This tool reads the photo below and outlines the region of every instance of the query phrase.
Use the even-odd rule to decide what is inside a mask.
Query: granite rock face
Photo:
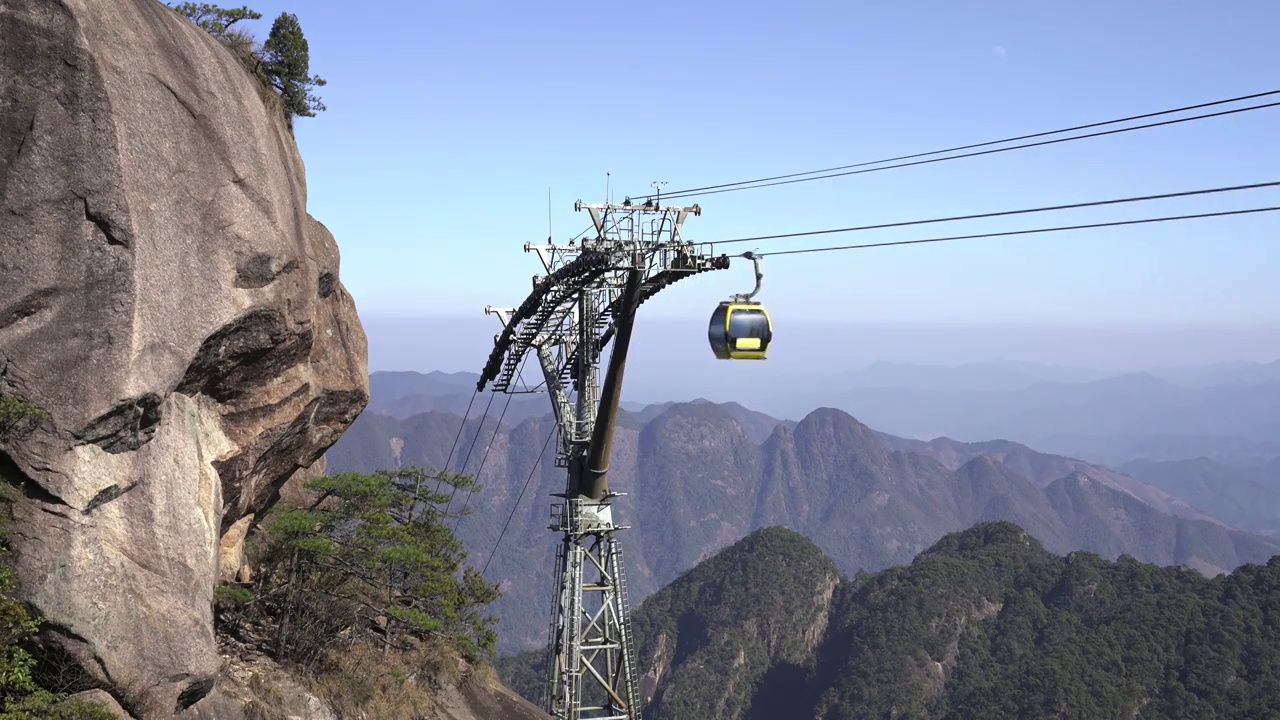
[[[211,597],[220,572],[234,576],[241,519],[268,509],[293,474],[316,463],[368,402],[367,347],[353,301],[339,280],[339,250],[328,230],[307,213],[304,166],[284,120],[265,104],[258,84],[219,42],[156,0],[0,0],[0,394],[33,403],[49,413],[34,433],[0,439],[0,478],[19,491],[14,537],[20,580],[52,640],[102,681],[127,712],[141,718],[170,718],[209,694],[221,665],[212,630]]]

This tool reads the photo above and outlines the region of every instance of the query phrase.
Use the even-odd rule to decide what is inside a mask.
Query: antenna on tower
[[[551,191],[550,186],[548,189],[548,243],[552,243],[552,214]]]
[[[665,181],[655,181],[651,183],[651,187],[655,188],[656,192],[655,201],[655,206],[661,208],[660,199],[661,188],[669,184]]]
[[[612,199],[610,193],[610,186],[611,174],[607,170],[606,175],[606,193],[605,197],[606,203],[612,203]]]

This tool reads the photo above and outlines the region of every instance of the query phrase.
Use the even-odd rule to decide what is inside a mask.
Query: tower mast
[[[634,650],[619,531],[627,528],[614,522],[613,500],[626,494],[612,491],[608,481],[610,456],[626,361],[638,307],[657,292],[690,275],[729,267],[727,256],[713,257],[710,246],[687,243],[680,234],[687,215],[700,215],[700,207],[663,207],[652,201],[636,206],[628,199],[620,204],[575,202],[575,211],[588,211],[593,228],[579,244],[525,244],[524,250],[537,252],[546,274],[534,276],[532,294],[517,308],[485,308],[486,314],[496,314],[503,325],[477,387],[482,391],[491,381],[494,392],[514,392],[515,377],[526,353],[535,353],[543,374],[542,388],[550,395],[558,430],[556,465],[566,469],[566,487],[552,507],[550,529],[560,534],[555,566],[557,594],[549,634],[546,710],[560,720],[640,720]],[[602,384],[598,375],[602,350],[613,342]]]

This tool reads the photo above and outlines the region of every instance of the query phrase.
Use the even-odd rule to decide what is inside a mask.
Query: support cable
[[[1135,115],[1122,118],[1092,123],[1054,130],[959,146],[927,152],[904,155],[877,160],[802,172],[779,175],[751,180],[726,183],[672,191],[668,195],[703,191],[830,172],[960,151],[1059,134],[1154,117],[1266,97],[1280,94],[1280,90],[1273,90],[1226,99],[1185,106],[1177,108]],[[637,196],[645,200],[649,195]]]
[[[500,431],[502,423],[514,397],[514,393],[508,392],[504,405],[476,472],[473,478],[478,481],[496,438]],[[474,493],[474,489],[469,489],[466,495],[463,506],[455,522],[453,530],[456,532],[469,503],[470,498]],[[523,384],[522,375],[522,369],[530,356],[526,353],[517,369],[517,377]],[[477,429],[477,441],[481,430]],[[448,509],[447,505],[446,514]]]
[[[465,412],[446,460],[442,468],[442,476],[438,479],[436,491],[437,496],[439,494],[444,480],[443,475],[449,472],[449,466],[453,458],[462,433],[479,390],[474,390]]]
[[[755,236],[714,241],[714,244],[728,244],[851,232],[892,228],[936,223],[997,217],[1138,202],[1275,187],[1280,187],[1280,181],[1267,182],[1142,196],[1004,211],[938,218],[802,232]]]
[[[1280,106],[1280,101],[1121,128],[1078,135],[940,157],[915,160],[877,167],[864,167],[894,161],[884,160],[834,168],[830,170],[861,167],[861,169],[844,170],[840,172],[814,171],[751,181],[713,186],[667,194],[669,199],[673,199],[753,189],[853,175],[941,162],[1111,135],[1121,133],[1171,125]],[[1190,108],[1181,108],[1137,117],[1147,117],[1181,111]],[[922,157],[953,151],[945,150],[902,157]],[[1034,137],[1062,133],[1070,130],[1059,130],[1024,137]],[[978,147],[1012,141],[1004,140],[978,144],[965,147]],[[1091,127],[1117,123],[1125,120],[1117,120],[1080,127]],[[1240,98],[1190,107],[1201,107],[1235,101]],[[1245,97],[1256,97],[1280,93],[1278,90]],[[805,175],[826,172],[809,177],[794,177],[794,175]]]
[[[489,415],[489,412],[497,393],[491,391],[490,396],[483,415],[477,428],[476,434],[473,438],[467,453],[458,469],[459,474],[465,473],[466,466],[478,442],[484,423]],[[457,485],[453,487],[442,518],[447,518],[447,513],[451,506],[457,491]]]
[[[1065,226],[954,236],[827,247],[807,248],[754,254],[758,257],[790,255],[851,250],[945,242],[971,239],[990,238],[1122,226],[1186,220],[1262,213],[1280,211],[1280,206],[1247,209],[1139,219],[1133,220],[1093,223]]]
[[[551,430],[539,454],[536,459],[503,527],[482,569],[481,576],[483,578],[516,513],[521,501],[538,469],[545,453],[557,431],[557,427],[553,422]]]
[[[460,425],[443,468],[447,471],[450,463],[454,455],[467,420],[476,397],[479,391],[474,390],[463,417]]]

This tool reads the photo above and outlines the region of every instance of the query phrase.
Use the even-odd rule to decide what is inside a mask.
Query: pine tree
[[[191,20],[212,35],[220,38],[226,35],[231,26],[242,20],[256,20],[262,18],[261,14],[245,6],[230,9],[207,3],[183,2],[176,6],[171,6],[175,11]]]
[[[290,120],[295,116],[312,117],[318,112],[326,109],[323,103],[311,92],[311,88],[325,85],[326,81],[319,77],[310,75],[309,64],[309,47],[296,16],[290,13],[281,13],[274,22],[268,38],[262,48],[263,69],[284,102],[286,113]]]
[[[469,657],[492,650],[495,640],[492,618],[484,615],[481,608],[499,597],[497,587],[486,583],[474,568],[462,568],[467,553],[446,522],[450,517],[442,509],[450,496],[441,490],[474,491],[478,486],[467,476],[411,468],[367,474],[349,472],[309,481],[307,487],[320,493],[320,499],[309,508],[292,508],[278,512],[266,525],[273,550],[269,562],[275,569],[268,583],[279,600],[277,653],[304,662],[312,651],[306,639],[317,635],[316,627],[341,628],[344,633],[361,635],[385,649],[406,649],[413,640],[434,636],[448,638]]]

